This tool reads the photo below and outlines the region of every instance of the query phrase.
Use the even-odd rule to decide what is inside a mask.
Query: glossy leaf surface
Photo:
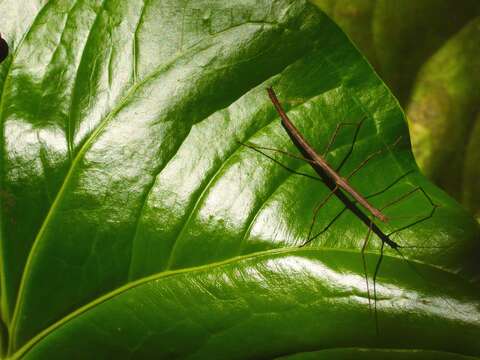
[[[11,358],[46,359],[76,357],[97,358],[137,358],[160,357],[219,358],[234,353],[233,358],[270,357],[334,347],[405,347],[480,355],[476,342],[480,330],[478,288],[466,282],[479,274],[474,261],[479,249],[477,225],[458,205],[419,174],[410,151],[405,117],[395,99],[338,27],[312,5],[302,1],[259,1],[132,2],[108,1],[21,2],[2,1],[0,10],[10,15],[1,30],[13,51],[1,67],[1,96],[2,308],[4,350]],[[352,178],[352,183],[362,194],[377,194],[370,200],[379,208],[420,185],[430,197],[417,192],[385,210],[393,221],[381,227],[387,232],[407,227],[391,237],[402,246],[405,257],[422,262],[412,267],[388,249],[377,280],[379,323],[386,336],[377,337],[359,252],[369,229],[347,210],[307,248],[299,249],[307,237],[314,207],[330,192],[321,182],[293,174],[268,158],[239,144],[244,141],[295,152],[264,91],[272,84],[294,122],[317,149],[324,149],[338,122],[365,120],[342,174],[348,174],[373,153],[385,149]],[[339,165],[352,144],[352,127],[341,130],[327,159]],[[342,204],[333,197],[322,210],[313,230],[320,231],[342,210]],[[272,153],[273,157],[292,169],[314,175],[307,163]],[[377,262],[380,240],[370,240],[368,262],[371,275]],[[429,217],[433,207],[428,199],[441,206]]]

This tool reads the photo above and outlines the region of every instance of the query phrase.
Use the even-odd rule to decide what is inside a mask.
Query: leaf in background
[[[457,32],[480,11],[480,3],[475,0],[463,0],[455,3],[449,0],[431,0],[394,2],[387,0],[379,0],[375,12],[375,18],[373,26],[375,47],[381,68],[380,72],[387,83],[394,91],[401,103],[405,104],[410,96],[417,73],[431,54],[444,45],[445,41]]]
[[[49,358],[118,358],[159,356],[222,357],[236,349],[240,356],[269,356],[341,346],[410,347],[480,354],[473,340],[480,331],[476,288],[463,282],[478,275],[476,265],[478,226],[457,204],[419,175],[410,151],[405,118],[395,99],[340,30],[326,16],[304,1],[241,1],[234,4],[212,1],[150,3],[109,1],[19,3],[15,0],[1,2],[0,11],[8,14],[3,31],[13,53],[1,66],[2,92],[0,118],[2,122],[1,184],[2,194],[2,319],[8,332],[10,358]],[[395,238],[401,245],[421,247],[404,250],[407,258],[425,262],[419,274],[391,253],[386,257],[379,276],[379,314],[382,328],[393,330],[379,340],[368,307],[359,250],[368,229],[348,212],[307,250],[296,247],[305,241],[314,205],[329,192],[320,183],[291,174],[268,159],[238,144],[246,141],[294,151],[264,90],[273,84],[293,120],[318,150],[324,147],[338,122],[368,118],[344,170],[346,174],[367,156],[403,137],[402,145],[375,159],[351,181],[365,195],[383,190],[410,170],[414,172],[371,200],[378,207],[421,184],[440,206],[431,219],[399,233]],[[423,216],[432,210],[426,198],[419,194],[390,209],[389,215]],[[338,164],[351,144],[351,131],[340,135],[328,160]],[[318,231],[341,210],[341,203],[331,200],[316,225]],[[373,272],[379,241],[370,241],[368,261]],[[310,166],[290,159],[281,159],[289,166],[308,172]],[[388,224],[386,231],[409,223],[404,219]],[[311,336],[308,341],[294,330],[304,326]],[[332,330],[340,318],[344,322],[339,332]],[[247,322],[248,314],[266,314]],[[228,342],[218,336],[218,332],[227,334]]]
[[[478,165],[480,162],[480,151],[478,150],[480,147],[480,112],[476,118],[474,127],[471,133],[470,140],[467,149],[464,172],[463,187],[464,190],[463,195],[464,202],[471,211],[475,214],[478,221],[480,221],[480,194],[478,185],[480,177],[480,168]]]
[[[354,42],[362,51],[369,61],[378,71],[379,67],[376,55],[376,50],[373,41],[373,30],[372,21],[377,4],[375,0],[313,0],[312,2],[328,15],[351,37]]]
[[[474,129],[475,118],[480,111],[479,101],[480,91],[478,84],[480,80],[480,51],[478,44],[480,37],[480,17],[477,17],[468,24],[454,37],[447,42],[424,66],[419,74],[408,110],[409,116],[412,120],[413,131],[419,135],[415,139],[414,146],[417,160],[428,176],[435,180],[442,187],[448,189],[456,198],[462,198],[462,184],[470,187],[468,178],[464,179],[466,172],[471,171],[468,167],[467,146],[458,148],[458,144],[474,144],[476,137]],[[471,164],[473,170],[479,166]],[[466,198],[466,202],[474,200]]]
[[[408,101],[417,73],[426,60],[452,36],[458,31],[480,11],[479,3],[475,0],[463,0],[455,2],[448,0],[442,0],[406,1],[398,2],[387,0],[312,0],[315,4],[333,18],[362,51],[400,100],[403,105]]]

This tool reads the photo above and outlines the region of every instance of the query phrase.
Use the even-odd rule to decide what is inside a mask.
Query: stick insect
[[[391,235],[432,217],[437,206],[420,185],[380,208],[373,206],[367,199],[379,194],[379,192],[366,197],[362,195],[349,183],[349,179],[354,175],[374,157],[381,154],[385,149],[377,151],[369,156],[363,161],[345,178],[338,173],[353,150],[353,146],[363,121],[356,123],[342,123],[338,124],[327,146],[323,156],[318,154],[294,125],[282,107],[272,87],[267,89],[269,97],[281,119],[281,123],[290,138],[302,155],[298,156],[281,150],[248,144],[242,144],[263,154],[278,163],[277,161],[260,150],[267,150],[276,151],[295,158],[308,162],[321,178],[312,178],[323,181],[331,191],[315,208],[307,240],[302,246],[307,245],[327,230],[343,213],[347,209],[353,212],[368,228],[368,232],[363,244],[361,252],[370,310],[371,308],[370,293],[365,252],[372,232],[376,234],[381,240],[380,256],[376,265],[373,277],[374,302],[376,329],[379,333],[376,302],[376,280],[383,257],[383,253],[385,244],[396,251],[400,256],[410,264],[399,249],[405,248],[390,238]],[[386,235],[373,221],[373,217],[384,223],[388,223],[391,218],[382,213],[386,208],[395,204],[410,196],[417,191],[421,191],[433,207],[430,214],[417,220],[412,224],[399,228]],[[342,125],[356,125],[353,142],[346,156],[335,170],[326,160],[325,157],[333,143]],[[318,215],[319,211],[334,194],[346,206],[325,228],[316,235],[312,235],[313,227]],[[367,216],[356,204],[364,208],[371,216]],[[394,184],[412,172],[410,171],[400,177]],[[401,138],[398,138],[393,145],[397,145]],[[295,173],[311,177],[311,176],[293,171]],[[345,193],[351,196],[354,200],[353,202]]]

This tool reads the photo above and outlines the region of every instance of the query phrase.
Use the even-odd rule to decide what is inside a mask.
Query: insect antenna
[[[293,169],[287,166],[278,160],[261,150],[265,150],[274,151],[297,159],[304,160],[303,158],[279,149],[264,147],[249,143],[244,143],[240,142],[238,143],[257,152],[268,158],[286,170],[297,175],[300,175],[314,180],[323,182],[323,180],[319,178],[306,173],[300,172]]]

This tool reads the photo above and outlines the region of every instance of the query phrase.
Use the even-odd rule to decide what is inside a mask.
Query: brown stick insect
[[[300,246],[305,246],[322,234],[348,209],[356,215],[368,228],[368,232],[365,238],[361,251],[370,309],[371,309],[370,294],[365,256],[365,252],[372,232],[376,234],[382,242],[380,250],[380,256],[377,262],[373,277],[375,317],[378,334],[378,326],[376,302],[376,280],[383,257],[384,245],[386,244],[395,251],[410,264],[399,249],[411,246],[402,246],[391,239],[391,235],[432,217],[437,206],[421,186],[416,187],[380,208],[373,206],[367,199],[381,193],[394,185],[414,170],[410,171],[403,175],[385,189],[368,196],[363,196],[349,183],[349,179],[354,175],[373,158],[383,153],[385,149],[374,152],[364,160],[344,178],[338,173],[352,152],[354,144],[363,121],[356,123],[339,123],[336,128],[322,156],[318,154],[294,125],[282,107],[272,87],[267,89],[269,97],[281,119],[281,123],[290,138],[302,155],[298,156],[281,150],[249,144],[242,144],[261,153],[288,170],[293,171],[260,150],[275,151],[308,162],[321,179],[313,177],[314,179],[321,180],[331,191],[315,208],[307,240]],[[410,196],[417,191],[421,191],[433,207],[430,214],[420,218],[413,223],[386,234],[373,222],[373,217],[384,223],[389,222],[390,218],[384,214],[384,210]],[[335,169],[326,161],[325,156],[330,149],[341,127],[348,125],[352,125],[356,127],[353,141],[347,154],[338,167]],[[321,231],[315,235],[312,235],[314,225],[320,210],[334,194],[346,207],[335,216],[329,224]],[[371,215],[366,215],[357,205],[358,204]],[[312,178],[312,176],[294,171],[292,172]],[[398,138],[392,146],[397,145],[401,138]]]

